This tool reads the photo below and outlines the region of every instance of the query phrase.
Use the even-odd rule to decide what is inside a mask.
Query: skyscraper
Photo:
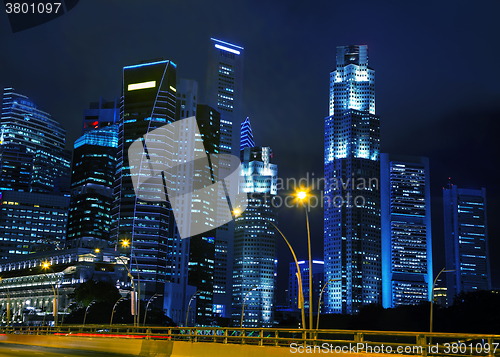
[[[50,114],[38,108],[36,104],[26,96],[15,92],[13,88],[5,88],[4,93],[0,123],[1,135],[1,145],[16,144],[24,146],[26,153],[33,155],[30,191],[41,193],[55,193],[69,196],[69,191],[71,156],[70,152],[65,151],[65,131],[59,123],[53,119]]]
[[[277,166],[271,163],[272,152],[269,147],[248,147],[243,150],[243,158],[239,188],[240,192],[248,194],[248,205],[245,211],[235,219],[233,280],[233,319],[238,322],[246,294],[251,290],[245,303],[245,311],[243,321],[243,326],[250,327],[270,327],[273,319],[273,306],[275,294],[276,256],[276,231],[270,222],[277,224],[277,208],[273,204],[273,200],[277,193]]]
[[[375,114],[375,71],[368,66],[368,46],[339,46],[336,52],[336,69],[330,73],[330,93],[329,116],[325,118],[325,141],[324,164],[325,186],[324,219],[324,248],[325,280],[333,279],[342,279],[328,285],[326,289],[325,313],[357,313],[363,305],[381,302],[381,269],[380,194],[378,190],[380,175],[379,159],[380,141],[380,130],[379,119]]]
[[[444,223],[446,268],[455,272],[446,273],[448,305],[453,304],[454,297],[461,292],[483,290],[491,290],[491,278],[488,243],[488,232],[486,198],[486,189],[477,190],[471,189],[461,189],[452,184],[449,188],[443,189]]]
[[[220,112],[220,137],[219,150],[220,154],[231,154],[239,158],[239,133],[237,129],[242,118],[243,67],[244,53],[244,48],[240,46],[216,39],[211,37],[210,43],[207,74],[207,81],[206,104]],[[218,306],[224,317],[231,317],[230,309],[232,298],[232,289],[231,285],[232,279],[233,243],[234,221],[230,222],[217,228],[215,244],[215,265],[219,267],[225,266],[227,269],[216,269],[214,278],[215,286],[214,304]],[[219,178],[227,177],[231,173],[230,160],[219,159]],[[218,220],[228,222],[224,214],[227,203],[226,197],[219,197]],[[228,185],[227,189],[234,195],[238,191],[236,185]]]
[[[431,217],[429,165],[429,158],[421,157],[395,155],[384,153],[381,156],[381,182],[380,180],[382,219],[382,276],[383,304],[385,308],[396,307],[400,305],[415,305],[425,301],[430,301],[433,281],[432,256]]]
[[[117,173],[114,188],[113,220],[112,231],[114,241],[118,248],[132,257],[130,269],[134,278],[140,282],[140,299],[149,298],[156,293],[164,293],[166,282],[178,282],[181,266],[175,263],[175,225],[170,203],[165,201],[166,186],[155,180],[143,182],[135,193],[131,175],[141,175],[142,170],[148,170],[150,163],[141,161],[142,153],[138,153],[136,157],[129,157],[129,147],[136,140],[156,129],[175,121],[176,99],[176,64],[168,60],[155,60],[134,65],[123,67],[123,83],[120,119],[118,127]],[[159,138],[155,141],[162,144],[155,146],[152,142],[146,143],[148,156],[164,164],[164,180],[171,183],[171,175],[169,169],[173,164],[173,150],[167,150],[163,142],[166,138]],[[130,162],[139,162],[141,167],[132,167]]]
[[[116,151],[118,144],[118,128],[115,124],[104,128],[85,131],[84,135],[75,141],[72,167],[71,200],[68,221],[68,232],[66,244],[68,248],[84,247],[93,248],[103,248],[114,247],[114,241],[111,237],[111,210],[113,201],[112,192],[116,167]]]

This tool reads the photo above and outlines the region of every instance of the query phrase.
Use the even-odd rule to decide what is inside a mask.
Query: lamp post
[[[319,297],[318,304],[318,308],[317,321],[316,330],[320,329],[319,328],[320,308],[321,306],[321,301],[322,295],[326,286],[331,282],[335,281],[339,281],[342,279],[334,279],[332,278],[327,281],[322,288]]]
[[[71,306],[77,303],[73,302],[69,304],[64,310],[62,320],[60,326],[64,325],[63,324],[64,319],[66,312],[67,309]]]
[[[96,302],[98,300],[93,300],[87,307],[85,311],[83,323],[83,326],[85,326],[86,318],[88,310],[92,304]]]
[[[312,302],[312,270],[311,249],[310,230],[309,226],[308,211],[308,207],[306,206],[304,201],[307,197],[307,193],[304,189],[297,192],[297,197],[299,202],[303,203],[305,209],[306,217],[306,221],[308,241],[308,247],[309,269],[309,329],[313,329],[313,323]]]
[[[129,277],[130,277],[132,285],[132,292],[133,294],[131,300],[133,305],[134,303],[135,305],[133,306],[135,307],[136,303],[136,291],[135,286],[134,279],[127,265],[123,262],[122,257],[117,257],[117,261],[121,262],[124,266],[126,269]],[[137,316],[136,314],[132,315],[134,316],[134,327],[136,327],[137,323]],[[128,245],[128,241],[124,241],[123,243],[122,241],[122,245],[126,246]],[[135,314],[135,310],[136,310],[134,307],[134,312]]]
[[[248,291],[245,296],[243,302],[242,308],[241,317],[240,327],[242,328],[244,315],[245,304],[247,296],[251,293],[250,292],[258,287],[257,285],[253,285]]]
[[[149,305],[152,301],[154,298],[163,296],[163,294],[161,294],[155,293],[148,301],[148,303],[147,303],[144,317],[143,326],[145,326],[147,313]]]
[[[114,314],[116,307],[120,301],[124,299],[124,297],[120,297],[116,302],[113,307],[110,321],[110,326],[111,328],[112,324]]]
[[[57,283],[57,278],[56,274],[48,262],[44,262],[42,266],[43,269],[50,269],[54,275],[56,279],[56,288],[54,288],[54,285],[49,281],[50,284],[52,288],[54,295],[53,308],[54,322],[54,326],[57,327],[58,317],[58,313],[59,293],[59,287]],[[57,288],[57,292],[56,294],[56,290]]]
[[[299,264],[295,253],[290,244],[284,235],[275,224],[271,221],[265,218],[263,218],[267,221],[278,231],[285,241],[289,248],[293,256],[297,271],[298,281],[300,291],[299,293],[299,308],[301,309],[302,327],[304,330],[305,328],[305,315],[304,308],[303,293],[302,278]],[[301,295],[300,293],[301,291],[302,293]]]
[[[430,333],[434,332],[433,331],[433,314],[434,296],[434,288],[439,277],[441,273],[454,272],[456,271],[454,270],[445,270],[445,268],[443,268],[438,274],[434,280],[431,292],[431,297],[430,316]]]
[[[187,312],[186,314],[186,318],[185,327],[189,326],[188,325],[188,318],[190,309],[190,305],[192,301],[198,293],[198,290],[196,293],[192,295],[189,301],[188,306]]]
[[[134,292],[133,305],[134,303],[134,326],[139,326],[140,322],[140,304],[139,300],[141,295],[140,286],[140,279],[138,265],[136,256],[134,254],[135,265],[136,263],[137,279],[137,294],[136,292],[132,274],[126,265],[124,264],[127,269],[128,274],[131,278]],[[122,248],[127,248],[129,245],[131,250],[130,255],[131,263],[132,265],[132,243],[125,239],[121,241]]]

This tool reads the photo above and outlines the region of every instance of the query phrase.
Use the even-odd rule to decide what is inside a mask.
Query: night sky
[[[465,188],[487,188],[490,252],[494,288],[500,288],[500,243],[498,167],[500,152],[495,122],[500,121],[500,20],[500,1],[442,1],[438,2],[364,1],[348,2],[258,1],[179,1],[83,0],[67,14],[46,24],[13,34],[5,13],[0,13],[0,87],[11,87],[28,96],[63,125],[67,131],[67,149],[80,134],[84,109],[101,96],[109,100],[120,95],[122,67],[146,59],[161,58],[170,59],[178,64],[178,76],[197,80],[201,87],[200,97],[204,95],[207,57],[211,36],[245,47],[243,115],[250,117],[257,145],[272,147],[280,178],[312,176],[323,177],[323,141],[324,117],[328,115],[329,72],[335,68],[335,48],[340,45],[365,44],[369,46],[369,65],[376,70],[376,112],[381,118],[381,152],[428,156],[431,164],[432,220],[435,274],[444,266],[442,187],[447,185],[449,175],[455,185]],[[279,211],[279,226],[291,241],[300,259],[308,259],[304,209],[283,209]],[[323,235],[322,208],[311,211],[313,258],[323,260]],[[292,258],[285,244],[279,240],[278,297],[282,300],[288,284],[288,264]]]

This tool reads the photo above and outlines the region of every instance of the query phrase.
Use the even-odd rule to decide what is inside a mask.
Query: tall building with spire
[[[211,37],[210,41],[207,74],[206,96],[205,103],[220,113],[220,135],[219,150],[220,154],[229,154],[239,157],[239,125],[242,119],[243,66],[244,54],[244,47]],[[221,317],[231,317],[233,256],[234,221],[232,221],[217,228],[215,243],[215,267],[225,267],[225,269],[216,269],[214,277],[214,308]],[[219,163],[219,179],[226,177],[236,168],[231,168],[230,160],[220,158]],[[218,204],[218,220],[227,222],[229,218],[224,216],[227,205],[226,197],[219,197]],[[227,188],[234,196],[238,189],[237,185],[228,185]]]
[[[325,313],[358,313],[362,306],[374,303],[381,303],[381,223],[379,181],[380,177],[379,157],[380,145],[380,128],[379,117],[375,115],[375,71],[368,66],[368,49],[366,45],[338,46],[336,52],[336,69],[330,73],[330,89],[329,116],[325,118],[324,158],[325,191],[324,214],[324,260],[325,280],[340,279],[329,284],[325,292]]]

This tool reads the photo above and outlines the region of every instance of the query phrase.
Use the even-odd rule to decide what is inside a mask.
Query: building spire
[[[249,118],[248,116],[241,124],[240,145],[240,151],[241,151],[248,147],[252,148],[256,146],[254,141],[253,134]]]

